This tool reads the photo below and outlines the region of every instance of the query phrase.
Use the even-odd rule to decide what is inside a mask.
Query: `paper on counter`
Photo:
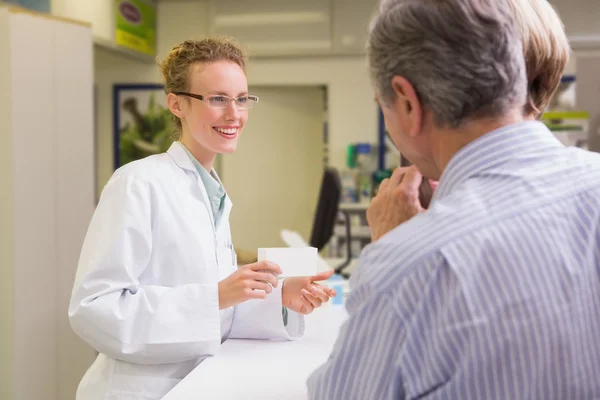
[[[282,272],[278,278],[305,276],[312,276],[317,274],[317,261],[318,253],[316,248],[312,247],[300,247],[296,248],[258,248],[258,261],[268,260],[275,263],[281,268]]]

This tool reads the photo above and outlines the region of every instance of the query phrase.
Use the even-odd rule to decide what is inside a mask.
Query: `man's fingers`
[[[377,193],[377,194],[382,193],[385,191],[389,183],[389,178],[386,178],[382,180],[378,188]]]
[[[407,170],[402,179],[401,184],[405,189],[407,193],[418,193],[419,187],[423,179],[422,175],[415,165],[407,168]]]
[[[403,177],[407,174],[411,167],[399,167],[394,170],[391,177],[389,179],[389,185],[391,185],[391,187],[395,187],[399,185],[403,180]]]

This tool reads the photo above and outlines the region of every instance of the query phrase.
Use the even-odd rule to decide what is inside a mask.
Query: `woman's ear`
[[[167,103],[168,107],[173,114],[179,118],[183,118],[185,116],[181,107],[181,103],[177,95],[173,94],[174,93],[169,93],[167,96]]]
[[[395,107],[398,114],[404,122],[406,133],[412,136],[416,136],[420,135],[422,131],[423,113],[423,108],[419,98],[413,85],[408,80],[401,76],[394,76],[391,83],[396,96]]]

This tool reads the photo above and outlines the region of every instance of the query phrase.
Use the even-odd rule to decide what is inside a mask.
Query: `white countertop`
[[[302,339],[295,341],[244,340],[234,339],[228,340],[222,345],[220,354],[205,360],[163,398],[163,400],[204,399],[237,400],[241,399],[280,400],[307,400],[306,380],[312,372],[326,361],[338,335],[339,329],[347,317],[345,307],[337,305],[326,305],[306,317],[306,332]]]

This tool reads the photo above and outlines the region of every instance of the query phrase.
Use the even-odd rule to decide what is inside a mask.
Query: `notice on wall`
[[[154,3],[150,1],[140,0],[115,0],[116,31],[115,36],[116,44],[151,56],[156,56],[156,9]]]

